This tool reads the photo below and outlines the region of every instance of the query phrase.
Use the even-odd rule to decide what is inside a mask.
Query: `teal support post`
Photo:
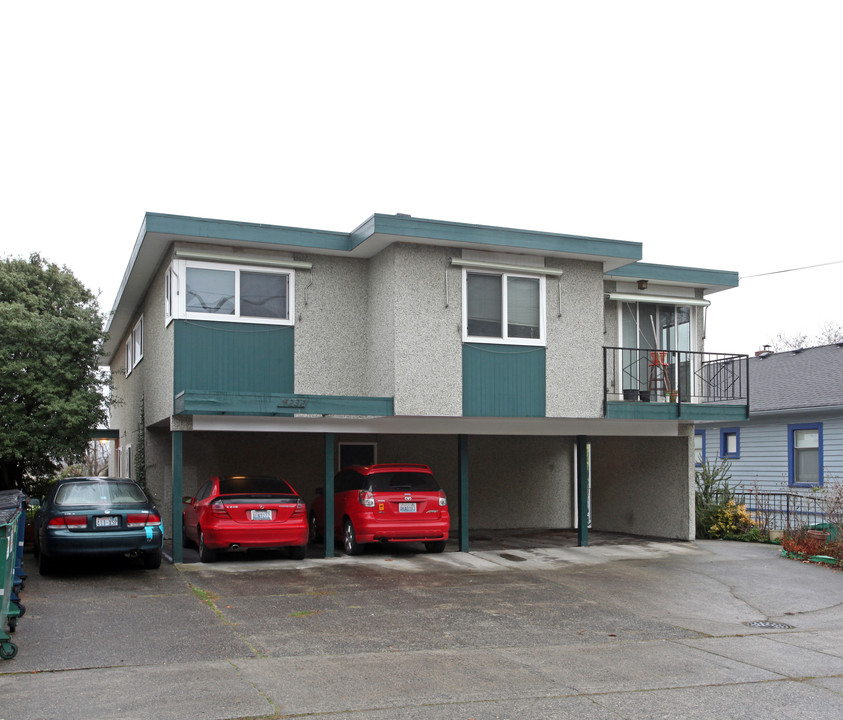
[[[576,437],[577,459],[577,543],[580,547],[588,546],[589,500],[589,448],[587,437],[581,435]]]
[[[183,563],[183,548],[182,544],[183,526],[182,508],[183,486],[183,431],[173,431],[172,436],[172,537],[173,563]]]
[[[324,484],[325,518],[324,538],[326,558],[334,557],[334,546],[335,542],[334,531],[334,506],[335,502],[334,491],[335,442],[333,433],[325,433],[325,480]]]
[[[459,483],[459,548],[461,552],[469,552],[469,529],[468,525],[469,493],[468,454],[468,435],[459,435],[458,441]]]

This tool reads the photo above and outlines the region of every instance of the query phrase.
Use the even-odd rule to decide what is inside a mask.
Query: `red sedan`
[[[334,527],[336,537],[341,537],[345,552],[350,555],[358,554],[363,544],[382,542],[422,542],[428,552],[442,552],[445,548],[450,526],[450,519],[446,495],[440,488],[428,466],[416,464],[378,464],[369,466],[355,466],[342,469],[335,477]],[[324,534],[325,520],[324,494],[318,491],[310,513],[311,541]]]
[[[213,477],[200,487],[195,496],[184,498],[183,521],[184,541],[197,544],[201,562],[213,562],[217,551],[256,548],[290,547],[290,557],[300,559],[305,556],[308,538],[308,523],[305,503],[291,485],[281,478],[260,476],[234,476],[230,477]]]

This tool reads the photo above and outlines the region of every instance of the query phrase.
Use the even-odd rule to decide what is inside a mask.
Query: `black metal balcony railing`
[[[735,405],[747,405],[749,396],[748,356],[744,355],[640,348],[604,347],[604,401],[666,402]]]

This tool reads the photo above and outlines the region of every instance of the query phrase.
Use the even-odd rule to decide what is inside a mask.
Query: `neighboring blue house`
[[[731,463],[731,483],[744,489],[771,492],[817,488],[843,480],[843,343],[776,353],[760,352],[748,361],[751,393],[749,421],[737,423],[724,422],[699,424],[696,429],[696,462],[726,460]]]
[[[142,456],[145,476],[165,516],[168,538],[181,538],[181,501],[212,474],[271,473],[284,475],[308,501],[324,485],[326,504],[333,502],[333,475],[345,462],[420,462],[430,464],[451,501],[454,536],[467,551],[470,529],[578,528],[580,544],[587,544],[589,499],[593,529],[688,540],[694,537],[694,422],[703,419],[734,422],[747,417],[746,356],[708,354],[703,347],[707,295],[738,285],[737,273],[643,263],[640,243],[377,214],[349,233],[148,213],[145,217],[107,326],[110,336],[104,354],[114,382],[111,427],[119,436],[112,472],[135,476]]]

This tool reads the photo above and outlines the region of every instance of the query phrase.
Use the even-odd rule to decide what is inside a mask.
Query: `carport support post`
[[[325,433],[325,467],[324,490],[325,519],[324,528],[325,558],[334,557],[334,545],[335,541],[334,534],[334,467],[335,463],[334,454],[335,442],[333,433]]]
[[[588,546],[588,501],[589,481],[588,445],[587,436],[580,435],[576,437],[577,460],[577,542],[580,547]]]
[[[463,552],[469,552],[468,506],[469,485],[468,476],[468,435],[459,435],[458,455],[459,469],[459,549]]]
[[[182,506],[183,484],[183,431],[172,431],[172,554],[174,563],[183,563],[182,533],[183,529]]]

